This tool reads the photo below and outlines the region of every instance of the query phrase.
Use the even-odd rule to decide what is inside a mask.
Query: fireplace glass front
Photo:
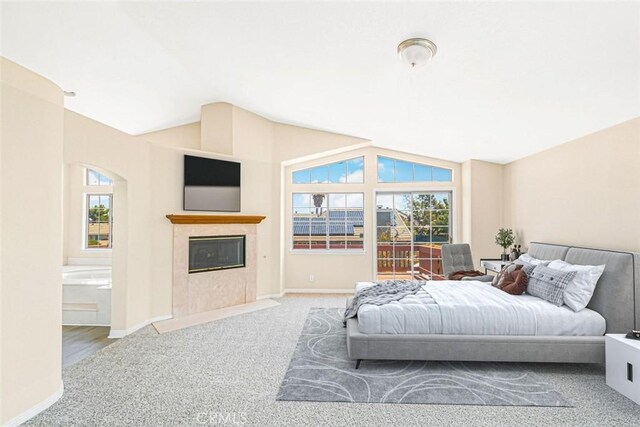
[[[245,236],[209,236],[203,237],[189,237],[189,274],[202,272],[245,267]]]

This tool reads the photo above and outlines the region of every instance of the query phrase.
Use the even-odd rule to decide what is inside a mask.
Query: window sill
[[[324,250],[320,249],[309,250],[299,249],[290,249],[289,253],[293,255],[365,255],[367,250],[347,250],[333,249],[335,250],[327,249]]]

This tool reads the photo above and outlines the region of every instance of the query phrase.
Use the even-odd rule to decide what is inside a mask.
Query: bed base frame
[[[348,319],[347,324],[347,345],[349,358],[356,359],[356,370],[362,360],[370,359],[379,360],[480,361],[509,362],[593,363],[603,363],[605,355],[605,341],[603,336],[566,337],[552,336],[483,336],[461,335],[381,334],[363,334],[358,331],[357,319]]]

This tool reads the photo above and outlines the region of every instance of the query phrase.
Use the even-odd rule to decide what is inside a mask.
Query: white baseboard
[[[61,325],[66,326],[91,326],[108,327],[111,325],[109,324],[101,324],[83,323],[64,323]]]
[[[256,297],[256,300],[261,300],[273,298],[279,298],[283,296],[283,293],[276,293],[272,294],[269,294],[263,295]]]
[[[32,418],[41,412],[45,410],[58,401],[63,394],[64,388],[62,380],[58,389],[50,396],[44,400],[22,413],[10,420],[5,423],[2,427],[14,427],[18,426]]]
[[[108,265],[108,266],[112,265],[112,261],[110,257],[105,258],[95,257],[68,257],[67,260],[67,265]]]
[[[285,289],[283,294],[291,293],[314,294],[354,294],[354,289],[350,290],[342,289],[312,289],[302,288],[300,289]]]
[[[173,318],[173,315],[163,315],[148,319],[125,330],[117,330],[111,329],[108,338],[112,339],[113,338],[122,338],[150,324],[156,322]]]

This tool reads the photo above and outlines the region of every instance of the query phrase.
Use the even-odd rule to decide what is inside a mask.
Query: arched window
[[[364,183],[364,156],[351,159],[345,160],[296,171],[293,172],[292,177],[293,184],[306,184],[345,183],[349,184],[354,183]]]
[[[452,170],[424,164],[414,163],[382,156],[378,156],[378,182],[383,183],[429,182],[452,182]]]

